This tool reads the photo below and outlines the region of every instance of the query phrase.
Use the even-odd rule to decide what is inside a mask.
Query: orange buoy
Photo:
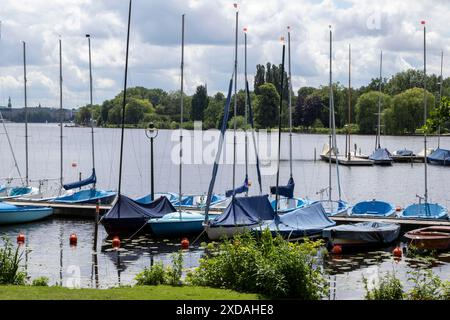
[[[400,247],[398,245],[393,251],[393,255],[396,257],[402,257],[402,251]]]
[[[25,235],[23,233],[19,233],[19,235],[17,237],[17,243],[22,244],[25,242]]]
[[[334,245],[331,251],[332,254],[342,254],[342,246],[338,245]]]
[[[73,232],[70,236],[69,241],[70,241],[70,245],[77,245],[77,235],[74,233]]]
[[[112,247],[115,248],[119,248],[121,243],[120,238],[117,236],[115,236],[112,241]]]
[[[181,242],[181,245],[182,249],[188,249],[189,247],[189,240],[187,238],[183,238]]]
[[[399,206],[398,207],[397,205],[395,210],[398,212],[402,210],[403,209]]]

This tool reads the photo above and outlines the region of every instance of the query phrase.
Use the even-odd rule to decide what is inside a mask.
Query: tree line
[[[410,69],[398,73],[389,78],[382,78],[381,93],[379,93],[380,80],[374,78],[365,86],[349,89],[339,82],[333,83],[332,88],[335,107],[335,115],[336,127],[342,130],[351,129],[353,133],[372,134],[376,132],[379,101],[381,105],[381,114],[382,132],[386,134],[413,134],[423,127],[424,108],[423,104],[426,99],[430,117],[439,115],[440,84],[442,80],[442,97],[450,97],[450,78],[443,79],[433,74],[426,76],[426,91],[424,95],[423,84],[424,75],[422,71]],[[169,92],[156,88],[133,87],[127,90],[127,101],[125,115],[125,124],[132,126],[145,127],[152,121],[157,128],[174,129],[179,127],[181,97],[184,104],[184,126],[188,129],[193,128],[193,121],[202,121],[204,129],[217,128],[221,126],[226,98],[220,91],[210,97],[206,85],[199,85],[193,95],[181,95],[180,91]],[[283,75],[283,88],[281,88],[281,66],[268,63],[264,65],[257,65],[254,80],[254,91],[249,93],[256,128],[273,128],[278,125],[279,111],[279,96],[283,93],[282,120],[283,127],[287,128],[289,121],[288,99],[289,89],[286,71]],[[294,131],[309,132],[325,132],[329,126],[329,85],[317,87],[302,87],[296,92],[292,92],[293,121]],[[118,126],[121,122],[123,91],[112,99],[104,101],[101,105],[84,106],[79,109],[75,119],[78,124],[88,125],[91,119],[95,120],[98,126]],[[245,127],[245,107],[246,95],[245,90],[239,90],[236,97],[232,97],[231,106],[237,98],[237,123],[239,128]],[[450,128],[448,119],[439,122],[440,132],[448,132]],[[233,108],[230,109],[229,126],[233,121]]]

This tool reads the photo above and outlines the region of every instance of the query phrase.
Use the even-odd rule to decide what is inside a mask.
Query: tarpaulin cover
[[[261,196],[234,197],[223,213],[210,222],[210,226],[216,227],[249,226],[257,224],[264,220],[273,220],[275,217],[275,213],[270,203],[267,195],[259,195]]]
[[[226,191],[225,196],[228,197],[232,196],[234,192],[235,195],[238,194],[249,191],[248,190],[248,178],[246,177],[243,184],[242,185],[238,187],[233,190],[234,189],[228,190]],[[211,205],[213,203],[212,199],[211,201]]]
[[[329,219],[321,203],[317,203],[306,207],[300,208],[276,217],[272,222],[266,222],[260,227],[255,228],[255,231],[263,230],[267,228],[274,234],[280,234],[285,237],[295,238],[305,236],[310,236],[318,234],[321,234],[323,229],[328,227],[335,226],[337,223]]]
[[[294,195],[294,191],[295,183],[292,177],[291,176],[286,186],[278,186],[278,195],[283,196],[288,198],[292,198]],[[271,194],[276,194],[277,189],[276,186],[271,186],[270,190]]]
[[[395,155],[402,156],[412,156],[414,155],[413,151],[405,149],[401,150],[397,150],[395,153],[397,154]]]
[[[450,150],[442,149],[438,148],[438,149],[431,153],[427,158],[428,161],[438,163],[442,165],[450,165]]]
[[[324,229],[322,234],[324,238],[333,239],[340,238],[338,239],[358,240],[373,244],[378,243],[390,243],[397,239],[400,232],[400,225],[392,223],[372,222],[360,222],[362,223],[350,224],[345,224]]]
[[[375,161],[392,161],[391,155],[389,151],[385,148],[377,148],[369,157],[369,159]]]
[[[96,177],[95,169],[93,169],[92,172],[91,176],[89,178],[79,181],[67,184],[64,184],[63,187],[65,190],[69,190],[77,188],[91,184],[95,184],[97,180]]]

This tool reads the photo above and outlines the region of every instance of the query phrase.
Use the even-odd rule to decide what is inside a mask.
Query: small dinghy
[[[170,192],[162,192],[160,193],[155,193],[154,195],[154,199],[157,199],[161,197],[165,197],[172,203],[178,201],[179,197],[180,196],[176,193]],[[147,195],[141,197],[134,200],[135,201],[140,204],[150,204],[153,200],[152,201],[152,196],[151,194],[147,194]]]
[[[293,197],[293,198],[282,197],[278,198],[277,213],[282,214],[294,211],[295,210],[303,207],[308,204],[308,201],[305,199]],[[276,201],[274,198],[271,202],[271,205],[275,211]]]
[[[427,227],[413,230],[408,232],[404,235],[410,242],[410,244],[420,249],[437,250],[446,250],[450,249],[450,226],[432,226],[431,227]]]
[[[393,160],[389,151],[385,148],[377,148],[369,157],[369,159],[373,161],[375,165],[384,165],[388,166],[393,164]]]
[[[345,224],[324,229],[322,233],[322,236],[330,241],[332,245],[338,245],[350,247],[355,246],[381,245],[388,244],[394,241],[399,237],[400,229],[400,225],[392,223],[372,222],[360,222],[362,223],[350,224]]]
[[[207,196],[205,195],[184,195],[182,198],[181,203],[181,207],[192,209],[203,209],[206,205]],[[213,194],[211,198],[211,204],[212,206],[226,201],[227,197],[223,195],[215,194]],[[178,198],[175,202],[173,202],[174,206],[180,206],[180,203]]]
[[[424,219],[448,219],[448,209],[438,204],[426,203],[420,203],[418,204],[413,204],[404,209],[403,211],[399,212],[398,216],[401,218]]]
[[[17,206],[5,203],[0,203],[0,225],[13,224],[31,222],[43,219],[53,214],[53,209],[49,207],[33,206]]]
[[[255,233],[259,233],[268,228],[274,236],[280,234],[283,238],[292,240],[300,238],[317,236],[322,234],[323,229],[336,225],[336,222],[329,219],[323,207],[319,202],[315,204],[295,210],[284,214],[280,216],[276,216],[274,220],[270,221],[266,221],[259,226],[252,229]]]
[[[360,202],[353,206],[350,215],[361,216],[387,217],[394,214],[395,210],[394,206],[390,203],[373,199],[374,200]]]
[[[29,197],[38,194],[39,192],[38,188],[27,186],[16,186],[14,187],[0,186],[0,201],[3,200],[10,200],[19,198],[27,196]]]
[[[430,154],[428,155],[427,159],[428,163],[438,165],[446,166],[450,166],[450,150],[442,149],[438,148]]]
[[[332,216],[346,214],[348,210],[349,206],[347,202],[342,200],[319,200],[314,202],[311,204],[321,203],[325,211],[328,216]]]

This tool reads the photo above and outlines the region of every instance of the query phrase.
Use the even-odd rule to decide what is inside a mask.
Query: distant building
[[[28,107],[28,121],[33,123],[58,122],[60,121],[60,112],[59,108],[42,107],[40,103],[38,107]],[[0,111],[3,117],[6,121],[17,122],[25,122],[25,112],[24,108],[12,108],[11,100],[9,97],[8,102],[8,106],[0,106]],[[69,109],[63,109],[63,121],[68,122],[73,121],[76,111]]]

